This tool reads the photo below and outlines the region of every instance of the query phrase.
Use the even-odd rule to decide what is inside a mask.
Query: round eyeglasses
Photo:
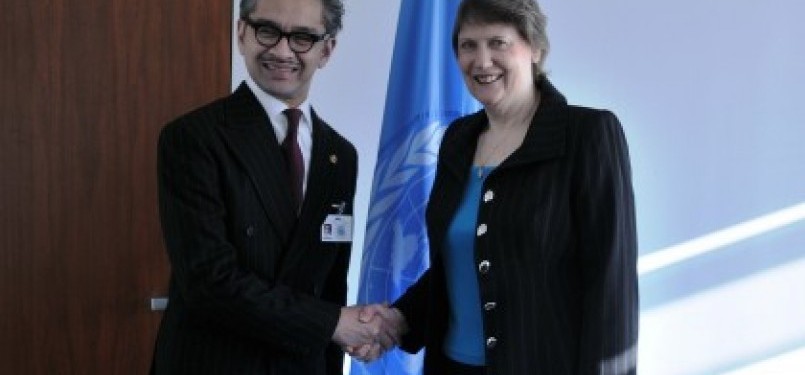
[[[300,31],[284,32],[272,24],[254,21],[246,17],[241,18],[246,24],[254,29],[256,39],[259,44],[267,48],[271,48],[277,45],[283,38],[287,38],[289,48],[296,53],[305,53],[311,50],[314,44],[327,38],[329,35],[328,33],[318,34]]]

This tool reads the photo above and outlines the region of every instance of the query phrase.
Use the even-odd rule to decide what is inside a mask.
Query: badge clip
[[[343,201],[337,204],[333,204],[330,206],[334,209],[336,209],[338,215],[342,215],[343,214],[346,207],[346,202]]]

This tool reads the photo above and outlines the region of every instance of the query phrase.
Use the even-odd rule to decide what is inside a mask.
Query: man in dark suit
[[[248,77],[234,93],[178,118],[164,128],[159,139],[158,162],[160,217],[172,270],[168,304],[159,330],[152,369],[154,374],[341,374],[344,348],[378,342],[391,346],[393,336],[379,319],[366,324],[357,320],[358,309],[344,307],[351,240],[351,219],[357,172],[357,156],[354,147],[320,118],[308,103],[308,92],[314,72],[327,64],[335,46],[343,12],[342,0],[242,0],[237,28],[238,46],[247,66]]]

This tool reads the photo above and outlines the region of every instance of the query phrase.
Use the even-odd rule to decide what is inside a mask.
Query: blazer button
[[[487,260],[484,260],[478,264],[478,269],[481,274],[487,274],[489,271],[491,267],[491,263]]]
[[[496,346],[498,342],[498,340],[494,337],[488,337],[486,341],[486,345],[487,349],[494,349]]]
[[[477,229],[477,236],[481,236],[485,234],[487,231],[487,225],[485,224],[480,224]]]
[[[487,190],[489,191],[486,191],[483,197],[483,201],[486,203],[492,201],[494,198],[494,192],[491,190]]]
[[[495,309],[496,307],[496,302],[486,302],[483,307],[485,311],[490,311]]]
[[[254,233],[254,227],[250,225],[246,229],[246,233],[247,237],[253,237]]]

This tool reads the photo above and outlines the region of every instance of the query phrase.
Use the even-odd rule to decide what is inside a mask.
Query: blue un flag
[[[377,161],[373,183],[357,301],[361,304],[396,300],[429,267],[428,250],[424,213],[434,176],[439,145],[446,126],[457,117],[476,111],[481,106],[467,93],[451,47],[451,33],[459,0],[403,0],[401,4]],[[397,348],[369,365],[356,361],[352,361],[351,374],[420,374],[422,366],[422,353],[410,356]]]

